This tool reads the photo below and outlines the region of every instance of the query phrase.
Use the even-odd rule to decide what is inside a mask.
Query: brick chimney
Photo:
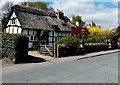
[[[59,19],[64,19],[64,13],[57,9],[56,14]]]

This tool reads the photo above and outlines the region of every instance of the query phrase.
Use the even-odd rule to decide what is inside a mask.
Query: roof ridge
[[[13,8],[11,9],[20,11],[25,12],[26,12],[34,14],[37,14],[49,16],[56,17],[55,13],[49,12],[51,11],[46,11],[41,9],[30,7],[26,7],[18,5],[15,5],[11,7]]]

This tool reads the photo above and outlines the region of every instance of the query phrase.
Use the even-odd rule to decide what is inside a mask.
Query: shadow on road
[[[46,60],[42,58],[38,58],[30,55],[29,54],[26,58],[22,59],[23,58],[19,59],[21,58],[16,58],[15,63],[15,64],[24,63],[36,63],[45,62]]]

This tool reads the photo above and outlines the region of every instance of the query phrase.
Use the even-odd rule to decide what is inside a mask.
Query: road
[[[69,62],[55,63],[50,65],[44,66],[39,66],[36,68],[25,70],[18,71],[9,73],[6,73],[2,75],[2,82],[5,83],[118,83],[118,52],[116,53],[109,54],[107,55],[103,55],[91,58],[83,59],[79,60],[67,61]]]

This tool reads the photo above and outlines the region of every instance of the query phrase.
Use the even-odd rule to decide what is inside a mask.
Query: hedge
[[[14,59],[15,57],[15,63],[23,62],[26,58],[28,55],[28,40],[29,42],[27,35],[21,33],[17,34],[2,33],[2,53],[3,57],[9,57],[10,59]]]
[[[80,40],[80,39],[73,36],[67,35],[68,36],[64,37],[54,43],[58,44],[56,45],[64,46],[68,48],[78,47]]]
[[[104,51],[108,50],[108,47],[110,46],[106,45],[88,45],[84,46],[84,48],[86,53],[87,53],[99,51]]]

